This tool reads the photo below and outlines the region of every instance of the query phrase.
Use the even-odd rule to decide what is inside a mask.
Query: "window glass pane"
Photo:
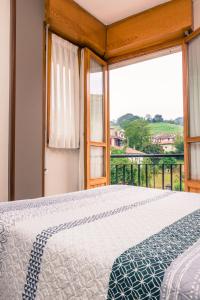
[[[200,143],[194,143],[190,145],[190,166],[191,164],[190,175],[192,180],[199,180],[200,176]]]
[[[189,43],[189,54],[188,52],[189,58],[189,123],[190,133],[189,133],[191,137],[200,136],[200,83],[200,36],[199,36]]]
[[[103,101],[103,69],[102,65],[101,65],[93,59],[91,57],[90,62],[90,137],[91,141],[99,142],[103,142],[104,138],[104,133],[103,135],[104,128],[103,124],[104,122]]]
[[[103,177],[105,176],[104,171],[104,151],[103,147],[91,147],[90,152],[90,177],[93,178],[98,178]]]

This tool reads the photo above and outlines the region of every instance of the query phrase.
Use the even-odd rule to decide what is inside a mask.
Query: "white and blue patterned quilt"
[[[0,204],[0,300],[34,299],[47,300],[105,299],[109,300],[138,299],[181,299],[200,299],[200,204],[200,196],[196,194],[183,193],[125,186],[110,186],[91,190],[44,198]]]

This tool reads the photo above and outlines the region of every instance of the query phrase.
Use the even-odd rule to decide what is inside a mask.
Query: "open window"
[[[109,116],[108,93],[108,76],[107,63],[100,58],[88,49],[84,49],[84,87],[85,109],[84,123],[85,141],[84,140],[85,146],[85,189],[107,185],[109,182],[109,142]]]
[[[199,57],[200,49],[200,31],[198,30],[189,36],[185,41],[183,48],[183,62],[184,96],[184,138],[185,146],[184,144],[185,152],[185,190],[193,192],[200,192],[200,55]]]

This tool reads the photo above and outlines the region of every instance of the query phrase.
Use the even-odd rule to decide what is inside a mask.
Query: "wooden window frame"
[[[105,111],[105,121],[107,120],[105,126],[106,138],[106,142],[101,143],[90,141],[88,142],[89,129],[87,130],[88,123],[89,118],[88,117],[89,111],[85,111],[85,115],[84,128],[87,132],[87,141],[85,144],[85,153],[89,150],[89,146],[100,147],[106,148],[105,154],[106,168],[106,179],[103,177],[99,179],[89,179],[94,182],[92,184],[97,186],[99,181],[103,184],[110,184],[110,168],[109,164],[110,160],[110,154],[109,117],[109,95],[108,84],[105,85],[105,82],[109,82],[109,75],[108,66],[113,64],[117,62],[121,62],[135,58],[140,57],[158,52],[165,49],[169,49],[178,46],[180,46],[182,50],[183,60],[183,100],[184,122],[184,152],[185,156],[184,160],[185,180],[186,191],[191,190],[200,189],[200,181],[191,181],[189,174],[189,155],[188,144],[200,142],[200,137],[189,137],[188,118],[188,105],[189,101],[188,88],[188,73],[187,50],[187,44],[193,39],[200,34],[200,28],[199,28],[193,32],[185,38],[180,38],[176,40],[169,42],[165,42],[155,46],[144,49],[138,50],[138,52],[128,54],[119,56],[112,60],[112,59],[105,61],[88,49],[85,53],[85,57],[84,61],[85,65],[84,75],[88,80],[88,69],[89,65],[88,60],[88,55],[90,55],[101,64],[105,64],[106,71],[105,74],[104,82],[105,93],[107,104],[107,108]],[[50,115],[49,106],[50,90],[51,70],[51,66],[50,62],[51,58],[51,33],[49,30],[48,43],[48,72],[47,93],[48,97],[47,104],[47,143],[49,136],[49,125]],[[87,80],[85,80],[85,89],[84,93],[85,103],[83,104],[88,105],[85,99],[89,99],[89,92],[87,84],[86,85]],[[88,178],[90,172],[89,170],[90,166],[88,162],[85,166],[85,178]],[[88,187],[88,183],[85,179],[85,187]]]
[[[47,92],[46,115],[46,144],[48,147],[50,132],[50,107],[51,89],[51,65],[52,47],[52,32],[48,30],[47,34],[48,34],[47,40],[46,42],[47,44],[46,49],[48,49],[47,56],[47,79],[46,77],[47,83]]]
[[[188,45],[190,41],[191,41],[200,35],[200,28],[199,28],[193,32],[187,37],[184,39],[182,47],[183,59],[183,88],[184,110],[184,161],[185,183],[185,191],[192,192],[200,192],[200,180],[193,180],[191,179],[190,168],[190,145],[193,143],[200,143],[200,136],[192,137],[190,136],[189,129],[189,100],[190,102],[189,95],[189,73],[188,52]]]
[[[110,129],[109,122],[109,109],[108,86],[108,64],[98,56],[90,50],[88,48],[84,48],[84,105],[85,111],[84,115],[85,115],[84,121],[85,143],[85,153],[84,158],[85,168],[85,187],[86,189],[94,187],[102,186],[110,184],[110,142],[109,127]],[[90,136],[90,89],[89,85],[90,65],[90,58],[92,58],[98,62],[99,64],[103,66],[103,76],[104,84],[103,82],[104,94],[103,98],[104,108],[104,142],[99,142],[91,141]],[[104,169],[105,177],[95,178],[91,178],[90,173],[90,152],[91,146],[96,147],[102,147],[104,150]]]

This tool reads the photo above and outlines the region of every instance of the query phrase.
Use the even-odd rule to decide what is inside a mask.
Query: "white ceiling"
[[[82,7],[106,25],[108,25],[120,20],[137,13],[144,11],[153,7],[169,1],[171,0],[73,0],[76,2]]]

